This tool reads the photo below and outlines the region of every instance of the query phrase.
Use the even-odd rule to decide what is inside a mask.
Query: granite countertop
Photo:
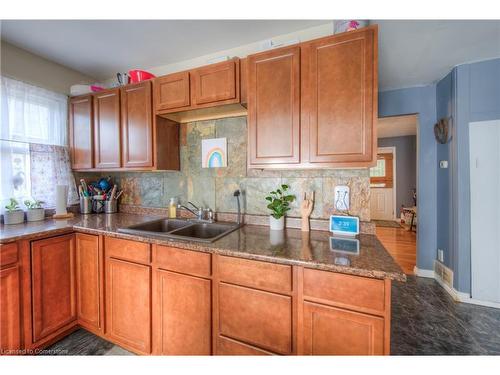
[[[381,279],[387,278],[405,282],[406,276],[375,235],[359,234],[359,252],[349,252],[344,245],[351,248],[352,242],[336,243],[334,247],[341,246],[344,250],[331,250],[330,245],[331,232],[313,231],[304,233],[296,229],[288,229],[284,232],[271,232],[267,226],[247,225],[212,243],[203,243],[188,241],[161,239],[153,237],[119,233],[117,228],[157,219],[158,216],[119,213],[108,215],[103,214],[77,215],[72,219],[64,220],[45,219],[44,221],[14,225],[0,225],[0,243],[6,243],[22,239],[34,239],[77,231],[92,234],[99,234],[144,242],[159,244],[192,250],[291,265],[298,265],[306,267]]]

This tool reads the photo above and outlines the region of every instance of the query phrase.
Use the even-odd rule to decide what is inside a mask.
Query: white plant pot
[[[4,214],[4,224],[8,225],[15,224],[19,224],[24,222],[24,211],[22,210],[16,210],[12,211],[5,211]]]
[[[45,219],[45,212],[44,208],[38,208],[34,209],[28,209],[27,212],[27,221],[30,222],[36,221],[40,221]]]
[[[270,229],[273,230],[280,231],[284,230],[285,218],[284,216],[279,219],[275,219],[272,215],[269,216],[270,220]]]

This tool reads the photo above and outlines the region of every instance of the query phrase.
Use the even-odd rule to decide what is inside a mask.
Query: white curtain
[[[46,165],[50,170],[41,168],[31,153],[30,145],[48,145],[68,147],[67,96],[6,77],[1,76],[1,112],[0,135],[0,202],[2,210],[9,198],[13,197],[21,203],[28,198],[33,198],[46,200],[45,207],[53,207],[55,203],[54,191],[55,183],[48,186],[36,186],[31,182],[40,180],[40,173],[49,173],[54,176],[54,181],[70,185],[70,191],[74,189],[74,181],[69,162],[68,152],[49,152],[45,154],[49,160]],[[45,189],[43,196],[38,197],[41,188]],[[61,163],[61,154],[66,158],[65,162]]]

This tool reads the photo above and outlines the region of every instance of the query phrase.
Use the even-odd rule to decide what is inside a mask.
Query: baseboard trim
[[[440,285],[454,300],[458,302],[471,304],[494,308],[500,309],[500,303],[485,301],[474,299],[467,293],[461,292],[450,286],[445,283],[442,279],[434,270],[420,269],[415,266],[414,271],[415,275],[419,277],[430,278],[435,279]]]
[[[414,268],[414,273],[416,276],[428,278],[435,278],[435,274],[434,270],[420,269],[416,266]]]

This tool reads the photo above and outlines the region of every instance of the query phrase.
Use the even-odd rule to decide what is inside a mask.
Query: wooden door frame
[[[393,187],[392,185],[393,193],[393,198],[392,196],[393,204],[393,221],[397,221],[396,197],[397,185],[396,154],[396,146],[389,146],[387,147],[378,147],[377,150],[377,156],[381,153],[391,153],[393,156]]]

